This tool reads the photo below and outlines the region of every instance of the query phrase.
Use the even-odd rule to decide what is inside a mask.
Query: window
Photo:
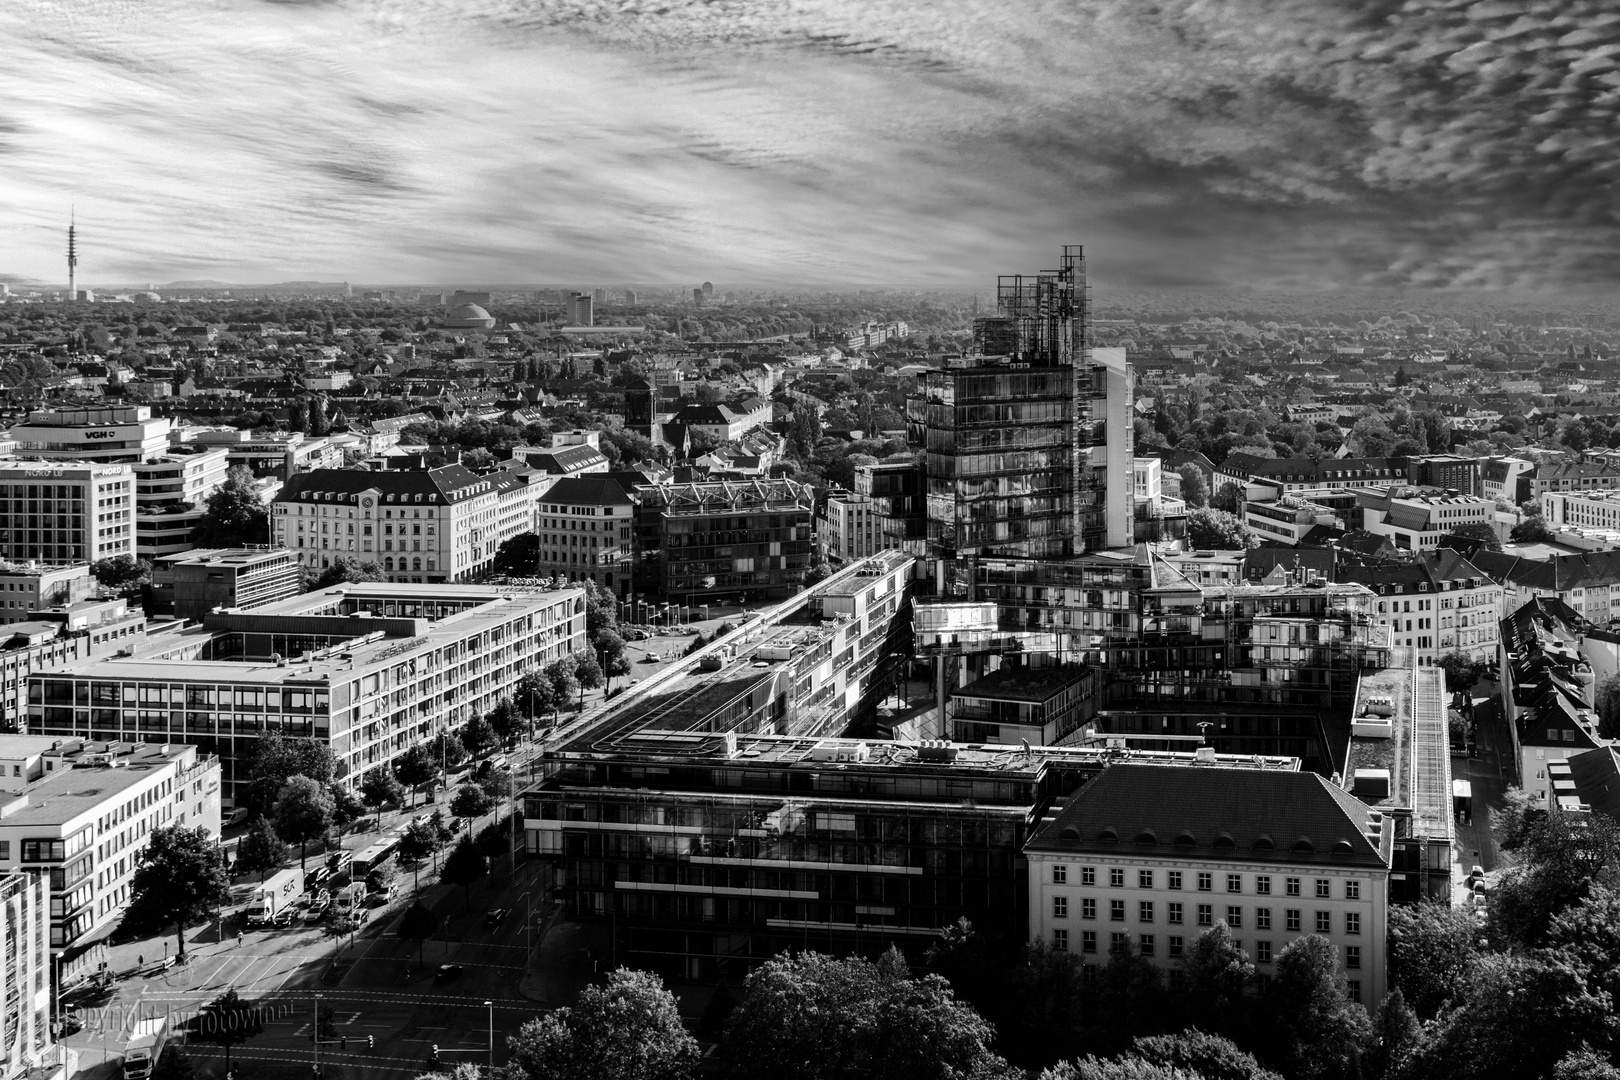
[[[1226,876],[1226,891],[1235,893],[1242,892],[1242,874],[1228,873]]]
[[[1110,952],[1129,942],[1129,935],[1121,932],[1111,932],[1110,937]]]
[[[1060,864],[1052,866],[1052,882],[1055,884],[1065,884],[1067,881],[1067,866]]]
[[[1068,917],[1068,898],[1060,895],[1053,898],[1053,917],[1061,919]]]
[[[10,840],[0,841],[0,859],[10,859]]]
[[[1053,931],[1053,947],[1060,951],[1068,951],[1068,930],[1064,928],[1060,928]]]
[[[1167,939],[1167,955],[1172,958],[1180,958],[1183,954],[1184,939],[1180,936],[1169,936]]]
[[[1345,883],[1345,898],[1351,900],[1360,899],[1360,880],[1347,880]]]
[[[1110,921],[1125,921],[1125,901],[1121,899],[1110,900]]]
[[[1226,921],[1229,927],[1233,929],[1240,929],[1242,925],[1242,908],[1238,906],[1227,906],[1226,911]]]
[[[1213,905],[1207,904],[1199,904],[1197,907],[1197,925],[1204,927],[1213,926]]]
[[[1213,875],[1209,872],[1199,872],[1197,875],[1197,885],[1198,891],[1207,892],[1213,890]]]
[[[1271,909],[1266,907],[1256,908],[1256,916],[1255,925],[1258,930],[1270,930],[1272,926]]]
[[[1272,943],[1268,940],[1260,940],[1256,942],[1256,959],[1258,963],[1270,963],[1272,958]]]
[[[1271,895],[1271,877],[1268,875],[1258,875],[1256,878],[1256,890],[1259,895]]]
[[[1315,914],[1315,928],[1317,933],[1324,934],[1331,933],[1331,912],[1323,911],[1317,911]]]
[[[1154,885],[1154,878],[1153,871],[1149,869],[1142,869],[1138,871],[1138,887],[1144,889],[1151,889]]]
[[[1360,919],[1360,914],[1356,912],[1347,912],[1345,915],[1345,932],[1349,935],[1359,935],[1361,926]]]
[[[1152,923],[1154,920],[1154,903],[1151,901],[1139,901],[1139,922],[1146,923]]]
[[[1082,952],[1095,954],[1097,951],[1097,936],[1096,931],[1090,930],[1082,930]]]
[[[1169,890],[1178,891],[1183,888],[1182,881],[1182,872],[1173,870],[1168,872],[1168,884],[1167,886]]]
[[[1361,982],[1358,980],[1347,980],[1346,989],[1348,998],[1353,1001],[1361,1002]]]
[[[1095,886],[1096,882],[1096,868],[1092,866],[1081,866],[1081,884],[1084,886]]]
[[[1287,877],[1285,880],[1285,891],[1287,896],[1292,897],[1297,897],[1301,895],[1301,879],[1297,877]]]
[[[1183,916],[1183,905],[1179,902],[1171,902],[1167,904],[1167,921],[1173,924],[1180,924],[1184,921]]]
[[[1315,879],[1315,894],[1317,898],[1331,898],[1331,882],[1327,879]]]
[[[1109,874],[1111,887],[1119,888],[1125,886],[1125,871],[1121,868],[1110,868]]]
[[[1097,915],[1096,900],[1093,898],[1082,898],[1082,918],[1088,920],[1094,920]]]
[[[1154,955],[1155,949],[1155,936],[1151,934],[1141,934],[1138,938],[1138,945],[1140,953],[1144,956],[1150,956]]]
[[[1285,929],[1290,932],[1299,932],[1301,928],[1301,911],[1298,909],[1285,909]]]
[[[1345,966],[1347,970],[1355,970],[1361,968],[1361,950],[1360,946],[1346,946],[1345,951]]]

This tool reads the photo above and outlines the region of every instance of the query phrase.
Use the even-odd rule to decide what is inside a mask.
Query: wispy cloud
[[[1023,0],[761,0],[309,0],[34,0],[0,7],[0,160],[8,187],[0,271],[60,277],[60,227],[70,201],[80,208],[87,278],[340,276],[373,281],[981,281],[998,270],[1041,268],[1061,241],[1086,242],[1099,279],[1127,284],[1348,284],[1558,288],[1613,286],[1620,272],[1615,184],[1620,165],[1620,17],[1610,1],[1404,0]]]

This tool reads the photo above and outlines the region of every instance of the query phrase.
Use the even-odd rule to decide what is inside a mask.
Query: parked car
[[[1468,882],[1485,878],[1485,873],[1482,866],[1476,864],[1472,868],[1468,876]]]
[[[622,635],[624,640],[629,641],[639,641],[648,640],[650,636],[647,631],[635,628],[628,628],[623,631]]]
[[[462,965],[456,964],[445,964],[440,966],[435,970],[434,983],[444,983],[452,981],[460,977],[464,971]]]

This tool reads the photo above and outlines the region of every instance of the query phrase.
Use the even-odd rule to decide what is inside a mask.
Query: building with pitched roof
[[[1415,552],[1436,550],[1447,533],[1462,525],[1484,525],[1494,529],[1495,502],[1482,496],[1460,494],[1454,491],[1425,490],[1392,487],[1382,490],[1358,492],[1357,503],[1362,515],[1362,527],[1375,534],[1388,537],[1397,550]]]
[[[457,464],[433,469],[386,470],[320,469],[290,477],[273,500],[269,513],[273,543],[290,549],[302,565],[319,571],[340,555],[380,565],[388,580],[436,583],[475,580],[486,571],[503,541],[534,529],[536,489],[524,475],[502,471],[480,476]]]
[[[1503,588],[1456,550],[1444,548],[1426,552],[1412,560],[1347,560],[1337,570],[1337,581],[1362,584],[1378,595],[1373,607],[1374,622],[1390,628],[1393,645],[1419,664],[1433,664],[1444,654],[1458,650],[1476,661],[1496,662]]]
[[[1254,480],[1266,480],[1281,484],[1285,493],[1315,487],[1385,487],[1407,483],[1404,458],[1323,458],[1301,457],[1281,459],[1265,458],[1235,450],[1215,470],[1212,491],[1218,491],[1224,483],[1232,482],[1241,490]]]
[[[1331,941],[1352,998],[1374,1006],[1384,997],[1388,893],[1395,838],[1392,821],[1314,773],[1258,768],[1222,768],[1122,762],[1105,769],[1035,829],[1023,848],[1028,872],[1027,919],[1029,939],[1079,954],[1092,979],[1115,943],[1128,942],[1178,984],[1184,959],[1197,937],[1223,921],[1264,977],[1287,944],[1310,933]]]
[[[1503,706],[1508,720],[1520,787],[1543,798],[1547,795],[1548,765],[1606,744],[1598,733],[1598,719],[1593,706],[1594,671],[1581,652],[1581,617],[1560,600],[1536,598],[1519,607],[1501,622]]]
[[[1600,551],[1553,555],[1544,559],[1526,558],[1510,552],[1497,552],[1481,549],[1470,557],[1474,564],[1504,587],[1504,611],[1512,611],[1535,598],[1560,600],[1579,617],[1597,626],[1605,626],[1620,615],[1620,551]]]
[[[558,478],[538,499],[535,531],[538,537],[538,553],[535,574],[577,581],[594,581],[619,597],[630,593],[633,558],[636,497],[611,475],[592,475]]]
[[[1556,492],[1612,490],[1620,489],[1620,462],[1604,459],[1546,462],[1536,466],[1530,478],[1530,496],[1538,501],[1547,493]]]

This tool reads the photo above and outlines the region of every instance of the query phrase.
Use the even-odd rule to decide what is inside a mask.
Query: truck
[[[146,1080],[150,1077],[167,1041],[168,1031],[168,1022],[166,1017],[138,1019],[124,1050],[123,1075],[124,1080]]]
[[[337,891],[333,899],[333,909],[336,918],[341,919],[347,917],[365,920],[368,888],[364,880],[352,883]]]
[[[304,895],[305,879],[303,872],[297,869],[287,869],[273,875],[254,890],[247,913],[248,923],[252,925],[269,925],[288,910]]]

